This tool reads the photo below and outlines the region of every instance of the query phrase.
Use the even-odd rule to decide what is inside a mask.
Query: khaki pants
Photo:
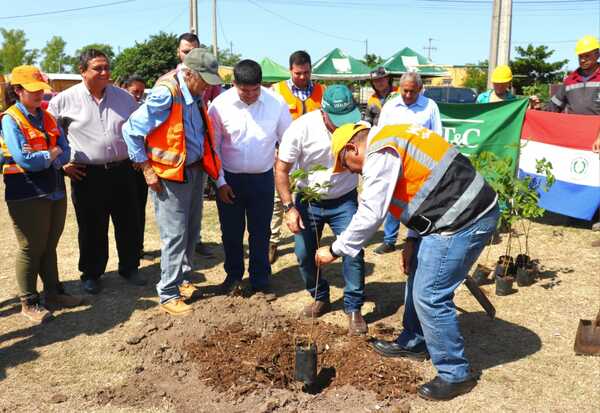
[[[55,201],[44,198],[20,201],[7,201],[8,210],[13,222],[14,230],[19,248],[16,255],[16,278],[21,298],[32,298],[37,296],[37,276],[39,275],[42,280],[45,292],[55,294],[59,292],[59,282],[56,250],[58,242],[63,231],[66,217],[67,204],[66,197]]]
[[[275,192],[273,214],[271,222],[271,230],[270,243],[273,244],[278,245],[281,240],[281,227],[283,223],[283,210],[282,203],[276,190]]]

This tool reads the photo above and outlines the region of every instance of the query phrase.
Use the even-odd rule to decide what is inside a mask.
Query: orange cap
[[[39,69],[30,65],[22,65],[14,68],[11,73],[10,80],[10,85],[19,85],[30,92],[35,92],[41,90],[48,91],[52,90],[49,84],[44,81],[44,77]]]

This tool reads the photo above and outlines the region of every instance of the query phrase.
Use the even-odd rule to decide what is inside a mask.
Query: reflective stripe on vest
[[[292,118],[294,120],[304,114],[321,108],[321,102],[324,90],[325,90],[324,86],[317,83],[313,83],[313,89],[311,95],[304,101],[295,96],[287,85],[287,81],[281,81],[273,85],[273,90],[283,97],[287,104]]]
[[[368,154],[387,148],[392,148],[398,154],[402,162],[400,176],[396,183],[392,201],[389,207],[390,213],[397,219],[407,222],[425,199],[433,190],[439,182],[457,153],[455,149],[442,137],[427,129],[414,125],[390,125],[384,127],[372,138],[368,148]]]
[[[32,151],[46,151],[56,146],[60,133],[57,123],[53,116],[42,109],[43,119],[43,127],[46,132],[40,130],[33,126],[24,114],[18,109],[16,105],[12,105],[1,116],[10,116],[15,122],[21,131],[27,143],[32,149]],[[23,173],[27,172],[22,167],[17,164],[8,149],[2,138],[0,145],[4,159],[2,173],[7,175]]]
[[[184,180],[185,163],[187,154],[186,149],[183,116],[183,97],[175,73],[168,77],[164,77],[156,84],[168,88],[172,97],[172,104],[169,115],[163,123],[146,137],[146,152],[153,170],[160,178],[180,182]],[[204,105],[200,102],[199,107],[205,130],[203,149],[202,165],[205,172],[213,179],[217,179],[222,164],[215,151],[214,134],[211,123]]]

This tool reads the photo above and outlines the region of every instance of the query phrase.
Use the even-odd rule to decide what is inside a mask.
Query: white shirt
[[[263,173],[273,168],[275,156],[276,143],[280,141],[283,134],[292,121],[287,105],[283,99],[268,89],[261,86],[261,90],[258,100],[249,105],[241,101],[235,86],[220,95],[211,103],[208,111],[214,130],[216,150],[222,162],[222,167],[217,182],[218,188],[226,184],[223,170],[233,173],[245,173],[254,174]]]
[[[389,148],[368,155],[365,160],[362,173],[363,185],[358,208],[347,228],[340,234],[332,245],[333,252],[339,255],[345,255],[355,257],[361,250],[364,244],[372,237],[386,217],[394,192],[401,166],[401,159],[393,149]],[[371,140],[380,130],[380,125],[369,132],[367,147]]]
[[[417,99],[413,104],[406,106],[400,94],[384,104],[378,122],[379,126],[402,124],[415,124],[429,129],[442,136],[443,134],[441,119],[438,106],[433,100],[421,95]]]
[[[333,159],[331,152],[331,134],[326,127],[320,110],[316,110],[301,116],[291,123],[290,127],[285,132],[280,143],[278,156],[280,160],[291,164],[295,164],[294,169],[302,169],[308,172],[313,167],[319,165],[329,169],[311,173],[307,180],[298,181],[298,188],[304,188],[308,186],[315,188],[315,184],[330,184],[329,188],[320,190],[323,199],[337,199],[355,189],[358,183],[358,175],[347,172],[332,175]]]

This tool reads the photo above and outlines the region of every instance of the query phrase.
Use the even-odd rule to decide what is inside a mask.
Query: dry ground
[[[474,368],[483,372],[480,383],[472,393],[445,403],[430,403],[411,396],[407,403],[379,406],[372,394],[348,390],[348,397],[342,394],[305,396],[302,411],[336,410],[335,397],[347,400],[338,407],[344,411],[400,411],[529,412],[600,412],[600,358],[574,356],[573,343],[579,318],[594,318],[600,306],[600,248],[592,248],[589,242],[600,237],[586,229],[550,224],[535,223],[532,230],[531,255],[542,262],[542,279],[510,296],[496,297],[492,285],[483,287],[497,309],[497,320],[490,321],[466,289],[458,289],[456,299],[468,356]],[[56,319],[43,326],[32,325],[18,314],[14,276],[14,236],[4,201],[0,205],[0,227],[4,229],[4,241],[1,246],[0,275],[0,411],[82,411],[176,411],[172,406],[160,404],[137,407],[95,404],[88,395],[129,381],[141,357],[133,351],[122,351],[126,339],[143,327],[156,312],[157,300],[153,284],[143,288],[129,287],[116,274],[116,253],[111,235],[111,255],[104,283],[105,289],[99,296],[87,297],[87,306],[56,313]],[[367,302],[363,310],[372,326],[378,321],[400,328],[405,278],[399,270],[400,251],[381,257],[371,252],[379,241],[378,237],[367,248]],[[309,299],[299,280],[292,239],[288,236],[281,247],[283,255],[273,267],[273,285],[278,298],[272,305],[277,311],[294,316]],[[218,257],[211,260],[196,260],[196,281],[203,288],[220,283],[223,279],[222,252],[219,246],[220,235],[214,202],[206,202],[203,239],[214,244]],[[59,247],[59,264],[61,276],[70,292],[79,292],[77,230],[73,209],[69,202],[67,222]],[[267,411],[260,394],[254,396],[254,403],[236,407],[209,389],[189,388],[189,392],[204,391],[212,407],[210,411]],[[343,285],[338,264],[327,270],[332,286],[333,312],[324,317],[325,321],[345,326],[341,297]],[[158,250],[159,244],[152,208],[149,203],[146,242],[146,250]],[[142,262],[142,271],[154,282],[158,279],[159,262]],[[492,246],[489,258],[484,254],[479,261],[490,264],[502,252],[503,244]],[[429,362],[417,367],[425,378],[432,378],[435,373]],[[202,311],[204,303],[202,298],[194,304],[196,311]],[[206,406],[197,406],[197,411],[205,411]],[[323,397],[329,397],[329,403],[323,404]]]

